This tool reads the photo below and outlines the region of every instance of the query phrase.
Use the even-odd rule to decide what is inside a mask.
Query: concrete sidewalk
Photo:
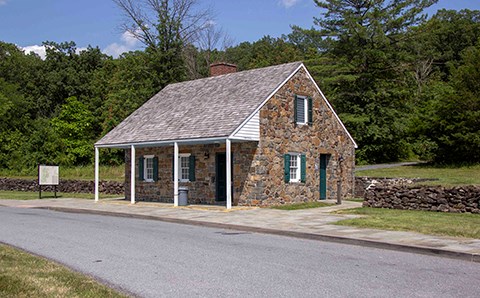
[[[329,241],[425,254],[435,255],[472,261],[480,263],[480,240],[463,238],[427,235],[411,232],[404,232],[367,229],[333,225],[332,223],[344,219],[358,217],[355,215],[349,215],[331,214],[335,210],[360,207],[361,203],[346,201],[337,206],[289,211],[263,208],[235,207],[229,211],[220,206],[201,206],[197,205],[182,207],[174,207],[170,204],[140,202],[134,205],[125,200],[105,199],[97,203],[92,200],[80,199],[43,199],[41,200],[0,200],[0,206],[20,208],[41,208],[67,212],[75,212],[150,219],[185,224],[191,224],[211,227],[280,235],[309,239]]]

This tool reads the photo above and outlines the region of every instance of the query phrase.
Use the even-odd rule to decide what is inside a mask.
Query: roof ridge
[[[190,80],[183,81],[179,82],[171,83],[164,87],[165,88],[169,87],[168,86],[180,84],[190,82],[197,81],[214,79],[223,78],[227,76],[234,76],[239,74],[243,74],[244,75],[249,73],[250,72],[264,71],[271,68],[278,67],[282,66],[283,67],[290,65],[298,64],[299,65],[303,63],[302,61],[294,61],[296,62],[291,62],[273,65],[268,66],[259,68],[254,68],[225,74],[221,75],[213,76],[209,76],[201,78]]]

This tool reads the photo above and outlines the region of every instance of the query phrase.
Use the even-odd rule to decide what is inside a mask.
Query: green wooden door
[[[328,155],[322,154],[320,156],[320,199],[324,201],[327,197],[327,170]]]

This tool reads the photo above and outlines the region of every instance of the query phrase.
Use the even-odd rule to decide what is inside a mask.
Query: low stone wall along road
[[[463,297],[478,297],[480,268],[477,263],[371,248],[269,235],[169,223],[157,221],[82,214],[65,213],[35,209],[0,207],[0,241],[48,257],[140,297]]]

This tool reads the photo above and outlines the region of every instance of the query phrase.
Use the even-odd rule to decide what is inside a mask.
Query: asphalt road
[[[51,211],[0,207],[0,242],[13,245],[60,262],[121,289],[142,297],[463,297],[478,297],[480,290],[480,264],[436,257],[309,240],[168,223],[155,221],[94,215],[64,213]]]

